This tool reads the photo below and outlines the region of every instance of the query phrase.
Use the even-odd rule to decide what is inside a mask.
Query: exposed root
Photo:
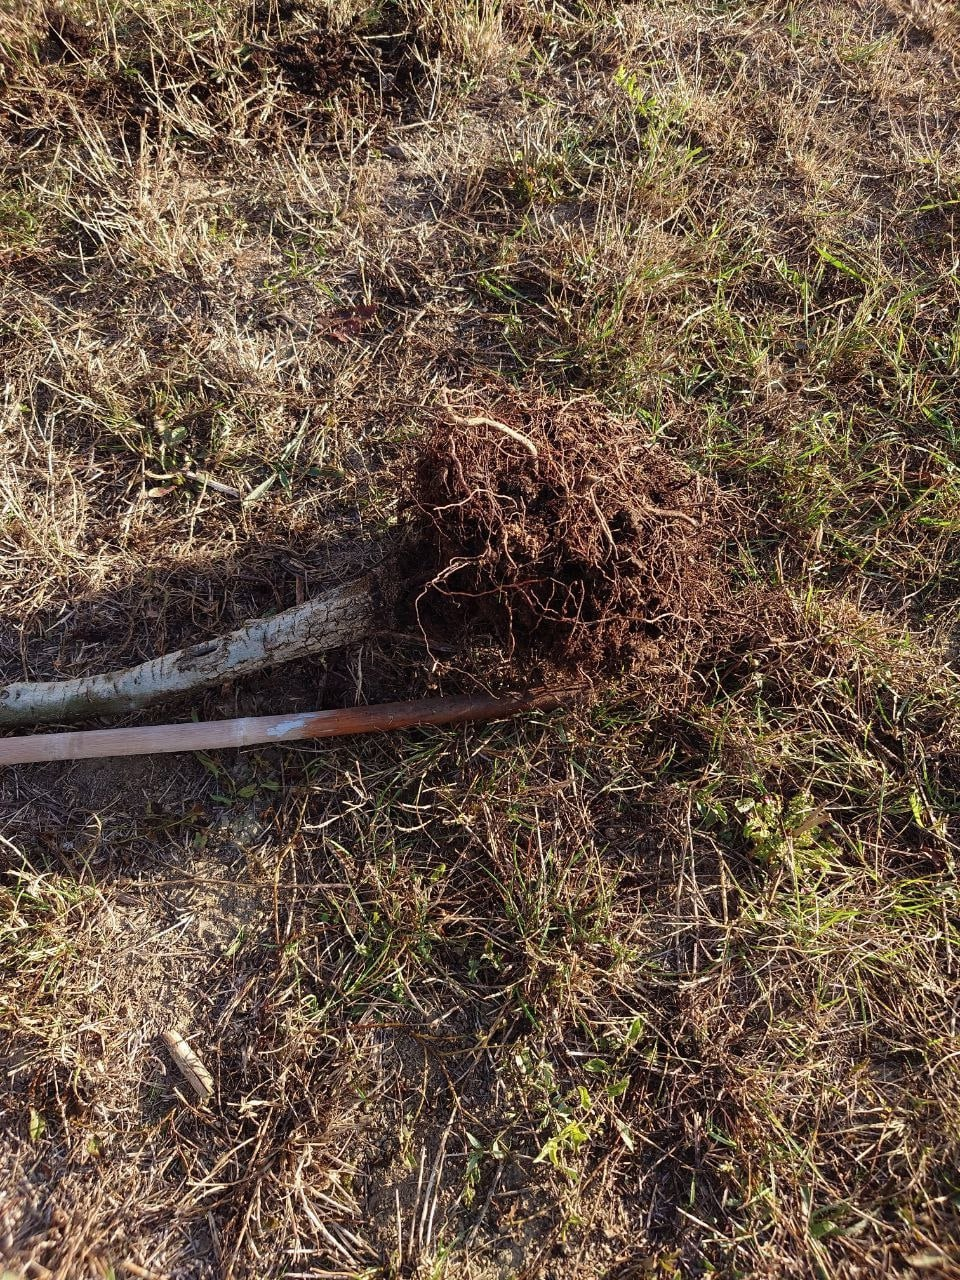
[[[465,417],[459,414],[452,405],[445,389],[440,394],[450,421],[457,425],[469,427],[478,427],[489,426],[505,434],[522,445],[535,458],[539,457],[536,445],[526,436],[512,427],[498,419],[483,415],[469,416]]]
[[[427,541],[435,568],[417,603],[423,628],[467,630],[480,618],[506,645],[515,665],[545,664],[593,681],[624,671],[658,682],[686,680],[714,633],[729,597],[717,553],[722,534],[719,493],[713,483],[694,473],[644,437],[635,423],[617,419],[591,398],[525,400],[503,389],[465,413],[447,408],[421,450],[412,476],[412,504],[421,522],[416,537]]]

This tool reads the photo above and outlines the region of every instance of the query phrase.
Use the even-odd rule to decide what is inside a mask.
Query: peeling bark
[[[319,597],[267,619],[258,619],[218,639],[200,643],[127,669],[70,680],[14,683],[0,688],[0,726],[46,723],[130,711],[189,694],[254,671],[363,640],[380,623],[386,609],[383,584],[375,573],[331,589]]]

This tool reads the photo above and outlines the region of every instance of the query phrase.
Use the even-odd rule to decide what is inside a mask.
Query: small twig
[[[493,1198],[497,1191],[504,1172],[504,1167],[502,1160],[497,1166],[483,1204],[464,1241],[464,1251],[469,1250],[475,1239],[490,1207]]]
[[[638,506],[647,513],[659,517],[676,519],[684,522],[694,529],[702,528],[701,523],[687,513],[676,509],[660,507],[646,502],[638,501]]]
[[[184,478],[210,489],[224,496],[240,499],[244,496],[238,488],[220,482],[205,473],[190,471],[183,471]]]
[[[591,488],[588,495],[597,517],[600,526],[606,538],[611,550],[616,550],[616,543],[609,525],[597,501],[595,490]]]
[[[161,1033],[162,1039],[179,1071],[197,1094],[201,1102],[208,1101],[213,1092],[213,1078],[197,1054],[177,1029],[170,1028]]]

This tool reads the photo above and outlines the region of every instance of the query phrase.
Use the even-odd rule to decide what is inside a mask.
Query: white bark
[[[260,619],[213,641],[203,642],[135,666],[103,674],[62,681],[11,684],[0,688],[0,727],[60,721],[134,710],[187,694],[257,670],[360,641],[374,629],[384,605],[380,583],[374,574],[341,585],[312,600],[267,619]]]

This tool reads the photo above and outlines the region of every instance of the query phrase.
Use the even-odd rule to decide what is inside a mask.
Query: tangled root
[[[628,672],[659,680],[688,675],[717,632],[728,590],[717,554],[722,535],[720,495],[716,487],[643,438],[637,423],[617,419],[591,398],[528,401],[502,390],[482,406],[449,408],[427,438],[413,470],[411,504],[419,524],[417,545],[427,548],[434,571],[417,602],[424,631],[468,634],[482,624],[505,644],[514,665],[546,668],[589,682]]]

